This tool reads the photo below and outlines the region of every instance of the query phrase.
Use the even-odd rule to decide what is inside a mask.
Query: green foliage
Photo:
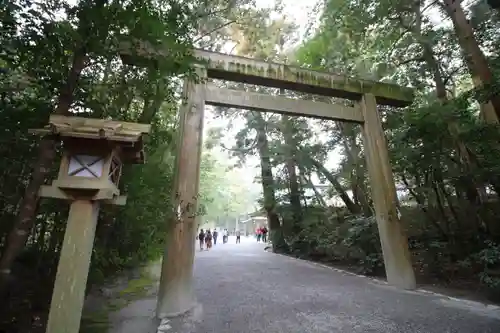
[[[275,230],[270,230],[269,237],[269,242],[271,243],[273,250],[273,252],[278,253],[284,253],[286,254],[291,252],[290,247],[285,240],[285,237],[282,228]]]
[[[252,179],[246,177],[243,170],[238,168],[234,168],[227,155],[219,151],[212,149],[206,149],[202,155],[200,190],[201,203],[204,207],[205,213],[202,218],[206,222],[214,222],[223,219],[236,219],[240,214],[249,213],[253,211],[256,197],[256,193],[252,183]],[[221,227],[226,224],[220,224]]]
[[[325,217],[325,213],[321,207],[307,207],[307,219],[303,221],[303,228],[300,233],[286,239],[290,245],[291,253],[296,256],[306,258],[310,258],[332,264],[352,266],[358,273],[372,275],[378,275],[383,274],[383,261],[382,256],[375,218],[351,217],[339,223],[338,216],[330,216],[328,220]]]
[[[467,63],[469,54],[463,42],[462,27],[451,24],[437,26],[435,13],[441,4],[429,1],[371,2],[363,0],[325,0],[317,14],[318,27],[296,50],[294,60],[301,65],[320,70],[327,70],[356,77],[393,82],[402,85],[412,85],[417,91],[415,103],[407,109],[379,108],[388,142],[396,184],[405,190],[407,213],[402,217],[410,237],[415,268],[420,278],[425,281],[436,279],[449,282],[474,279],[495,288],[495,278],[490,267],[498,265],[487,261],[494,256],[500,233],[497,226],[495,205],[500,191],[498,175],[500,162],[500,152],[496,143],[500,138],[497,125],[487,123],[480,117],[478,103],[483,103],[497,93],[496,84],[475,87],[470,77],[479,78],[479,71]],[[341,261],[353,257],[369,273],[380,274],[381,260],[380,245],[376,235],[376,226],[371,218],[347,218],[332,224],[331,214],[326,211],[320,222],[310,223],[308,215],[304,221],[305,225],[296,241],[301,255]],[[361,139],[359,130],[341,125],[325,124],[322,128],[339,131],[341,135],[332,135],[328,147],[317,145],[309,148],[320,163],[332,149],[342,145],[342,159],[338,174],[339,184],[351,188],[355,185],[364,192],[370,187],[365,182],[366,169],[362,162],[364,149],[356,143]],[[467,44],[476,43],[488,54],[496,49],[499,41],[498,18],[482,1],[469,6],[475,38]],[[497,75],[499,60],[492,56],[481,70]],[[467,258],[470,270],[460,269],[460,263]],[[319,236],[314,230],[320,230],[326,237]],[[442,12],[449,18],[453,13]],[[333,214],[335,222],[340,214]],[[340,251],[345,246],[350,250]]]
[[[484,257],[475,256],[473,266],[481,269],[462,270],[459,263],[473,253],[486,252],[485,239],[498,243],[500,232],[496,222],[498,195],[500,191],[499,169],[500,159],[498,126],[484,121],[479,115],[479,105],[498,92],[495,83],[482,88],[471,80],[490,70],[495,76],[499,67],[497,56],[490,57],[486,66],[479,71],[468,63],[469,51],[464,46],[460,28],[452,24],[436,25],[435,14],[440,4],[428,1],[407,1],[327,0],[322,2],[315,21],[317,28],[299,45],[288,49],[283,40],[294,40],[293,26],[274,21],[264,11],[256,15],[259,25],[245,28],[231,27],[232,34],[239,42],[234,49],[238,54],[268,60],[293,61],[297,64],[309,68],[414,87],[416,91],[415,104],[405,109],[386,107],[379,108],[389,147],[395,180],[406,205],[403,223],[409,235],[416,272],[423,281],[480,280],[487,270],[482,264]],[[298,117],[284,117],[274,114],[260,115],[254,112],[242,113],[224,109],[219,110],[224,117],[239,117],[246,123],[236,136],[232,152],[243,163],[255,156],[261,163],[264,199],[260,201],[268,213],[278,213],[281,224],[271,227],[272,246],[295,255],[359,267],[366,274],[383,275],[381,251],[373,211],[361,133],[358,126],[325,121],[315,122]],[[489,12],[482,2],[469,7],[476,42],[488,54],[495,54],[500,39],[497,16]],[[304,99],[347,104],[344,100],[274,89],[237,84],[231,88]],[[315,175],[322,181],[332,185],[329,190],[309,193]],[[338,167],[333,170],[325,165],[332,154],[338,154]],[[348,209],[337,209],[327,200],[333,197]],[[275,27],[282,24],[281,35],[277,38]]]
[[[161,253],[172,216],[173,158],[172,144],[178,123],[177,114],[180,92],[179,76],[190,73],[192,65],[191,49],[202,34],[206,45],[213,41],[211,30],[206,31],[199,26],[216,28],[225,23],[227,14],[235,18],[235,7],[248,1],[225,2],[221,1],[169,1],[165,3],[147,0],[117,1],[39,1],[9,0],[2,3],[0,35],[0,152],[4,158],[0,168],[2,187],[0,191],[0,250],[2,255],[14,248],[5,242],[20,212],[25,187],[31,180],[32,171],[40,170],[37,157],[39,138],[28,134],[28,130],[45,126],[49,116],[55,110],[60,114],[76,113],[82,116],[140,122],[152,124],[152,130],[146,142],[147,163],[142,166],[128,166],[124,168],[120,187],[128,196],[128,204],[123,208],[102,206],[98,225],[89,283],[98,283],[125,269],[158,257]],[[67,215],[67,203],[44,199],[38,203],[29,201],[28,206],[38,206],[34,221],[22,221],[29,236],[25,248],[12,268],[12,287],[4,295],[9,306],[0,315],[0,330],[9,332],[43,330],[43,324],[33,319],[46,317]],[[117,53],[119,41],[141,39],[155,45],[169,45],[169,50],[162,60],[146,68],[124,65]],[[56,175],[57,159],[46,180],[48,184]]]
[[[147,142],[147,164],[123,169],[122,187],[129,197],[125,208],[102,208],[92,263],[91,282],[99,282],[117,272],[155,258],[161,253],[172,216],[173,165],[180,86],[179,76],[192,74],[190,49],[193,45],[220,50],[226,40],[233,40],[237,54],[268,60],[278,60],[320,70],[413,86],[418,91],[415,103],[407,109],[380,108],[396,181],[407,193],[405,202],[410,206],[403,215],[418,273],[449,281],[459,277],[476,279],[496,290],[500,231],[496,222],[500,177],[499,126],[486,123],[478,117],[480,103],[498,92],[498,85],[477,88],[471,78],[480,75],[466,63],[459,33],[452,25],[437,25],[427,13],[437,3],[408,1],[325,0],[320,7],[317,29],[297,47],[297,25],[282,15],[275,19],[271,9],[256,10],[251,1],[169,1],[165,3],[150,0],[114,1],[35,1],[13,0],[4,3],[0,39],[0,153],[5,157],[1,163],[0,220],[0,248],[5,251],[6,239],[18,214],[25,186],[30,182],[32,167],[36,168],[38,139],[27,135],[28,129],[44,126],[50,113],[68,103],[69,110],[85,116],[151,123],[154,128]],[[244,124],[235,137],[235,146],[228,148],[241,165],[254,156],[261,163],[262,203],[268,213],[280,215],[272,223],[270,236],[274,250],[342,265],[355,266],[364,274],[383,275],[380,245],[372,210],[360,130],[355,125],[252,112],[242,113],[219,108],[222,117],[239,118]],[[17,317],[20,323],[31,323],[37,309],[45,311],[50,294],[30,292],[52,284],[64,232],[67,204],[42,199],[26,247],[14,269],[17,284],[9,300],[11,305],[5,316]],[[234,168],[234,161],[211,147],[221,145],[222,130],[210,130],[211,140],[202,156],[200,194],[203,220],[210,222],[253,210],[255,196],[248,175]],[[500,47],[499,16],[479,1],[469,8],[474,39],[489,56],[487,65],[495,77],[500,73],[500,61],[495,52]],[[149,62],[145,69],[122,64],[116,52],[120,41],[139,39],[168,47],[164,60]],[[242,84],[227,84],[234,88],[312,100],[347,104],[344,100]],[[333,186],[325,191],[318,190],[313,183],[314,176]],[[336,169],[325,166],[333,151],[339,153]],[[469,270],[460,271],[458,264],[469,261]],[[24,317],[16,314],[16,306],[23,309]],[[10,326],[6,331],[29,329]],[[332,197],[341,203],[332,205]]]
[[[500,296],[500,276],[499,272],[500,264],[500,245],[490,241],[486,241],[485,248],[480,251],[472,256],[479,264],[483,266],[483,268],[479,275],[482,283],[499,294]]]
[[[173,221],[172,196],[169,190],[172,185],[173,169],[173,159],[167,154],[169,147],[164,144],[152,150],[148,157],[148,163],[143,166],[136,166],[132,167],[126,181],[127,204],[121,212],[114,211],[106,213],[111,214],[118,213],[108,233],[99,231],[92,261],[91,282],[107,275],[157,259],[163,252],[166,235],[169,225],[169,221]],[[106,224],[100,228],[107,228]]]
[[[375,217],[371,217],[367,218],[352,218],[345,221],[350,225],[345,235],[342,240],[343,245],[361,250],[363,254],[358,263],[362,266],[365,274],[379,274],[383,271],[379,268],[383,268],[383,261],[378,234],[377,226]]]

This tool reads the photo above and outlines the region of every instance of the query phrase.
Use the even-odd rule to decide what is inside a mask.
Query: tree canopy
[[[454,0],[414,1],[320,0],[313,10],[309,29],[303,37],[300,25],[279,1],[269,8],[260,8],[250,0],[157,1],[145,0],[112,1],[10,0],[2,2],[0,34],[0,151],[4,157],[0,163],[0,251],[1,295],[9,306],[0,314],[1,330],[43,332],[68,210],[67,203],[38,198],[38,188],[56,176],[61,147],[57,141],[30,136],[27,129],[44,127],[50,114],[106,118],[152,124],[152,131],[147,140],[147,164],[124,168],[121,186],[128,195],[128,206],[103,208],[100,213],[89,284],[99,284],[107,276],[159,257],[172,221],[172,189],[182,80],[192,74],[192,47],[198,47],[361,78],[410,86],[417,91],[415,102],[407,108],[379,107],[400,199],[402,218],[409,240],[414,265],[420,283],[439,283],[483,291],[489,296],[498,296],[500,281],[498,205],[500,163],[498,119],[500,115],[499,79],[500,15],[489,0],[481,0],[468,4]],[[249,189],[254,180],[243,168],[251,158],[259,162],[260,206],[267,214],[274,251],[348,267],[375,275],[383,275],[383,265],[360,129],[353,124],[215,107],[213,113],[237,128],[232,146],[223,142],[229,128],[219,124],[212,125],[206,136],[200,176],[201,220],[212,221],[250,212],[258,194]],[[153,66],[124,65],[118,53],[120,42],[141,40],[154,45],[168,45],[171,51]],[[345,105],[345,100],[239,83],[213,81],[222,87]]]
[[[500,189],[498,185],[498,77],[499,63],[496,54],[499,46],[498,13],[491,10],[486,0],[467,5],[452,1],[388,1],[326,0],[317,2],[308,33],[297,43],[297,26],[291,17],[274,18],[268,11],[255,19],[259,22],[251,26],[230,26],[239,43],[233,49],[240,55],[295,64],[303,67],[342,74],[352,77],[393,83],[414,87],[417,93],[415,101],[409,108],[379,107],[389,146],[394,175],[416,270],[421,281],[460,281],[479,280],[489,292],[498,288],[496,252],[499,234],[495,205]],[[275,250],[327,261],[353,265],[371,274],[383,274],[383,266],[373,211],[371,194],[359,127],[352,124],[242,111],[239,116],[246,125],[236,136],[234,154],[243,161],[251,155],[260,158],[264,199],[262,203],[267,212]],[[241,84],[231,88],[326,102],[346,103],[342,100]],[[339,165],[333,169],[325,165],[335,154]],[[221,116],[234,117],[235,110],[220,109]],[[316,186],[318,179],[330,185],[327,192]]]

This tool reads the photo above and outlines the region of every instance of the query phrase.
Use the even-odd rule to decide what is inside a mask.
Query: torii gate
[[[309,70],[275,63],[195,49],[194,54],[204,65],[197,67],[198,75],[203,79],[199,84],[187,79],[184,86],[185,101],[180,110],[181,116],[176,163],[176,173],[173,191],[179,203],[179,211],[185,211],[189,205],[196,207],[199,184],[199,173],[201,156],[204,110],[205,104],[279,113],[350,122],[361,124],[374,205],[388,283],[403,289],[414,289],[416,284],[406,237],[401,224],[395,187],[386,142],[376,103],[400,107],[411,104],[414,94],[412,89],[385,83],[353,79],[339,75]],[[157,310],[157,317],[163,318],[181,314],[191,309],[195,302],[193,283],[194,240],[196,228],[196,216],[181,215],[168,236],[163,262]],[[348,99],[354,102],[354,106],[299,100],[277,96],[219,88],[206,82],[205,78],[212,78],[285,89],[314,94]],[[161,60],[164,54],[168,54],[168,49],[148,47],[144,42],[139,46],[130,43],[121,45],[121,55],[124,63],[142,65]]]

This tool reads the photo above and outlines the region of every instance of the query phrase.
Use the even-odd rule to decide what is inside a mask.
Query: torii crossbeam
[[[206,104],[218,105],[352,122],[361,124],[374,205],[388,282],[400,288],[415,289],[415,279],[406,237],[401,224],[396,191],[385,138],[376,104],[400,107],[412,104],[414,93],[412,89],[386,83],[354,79],[339,75],[285,65],[201,50],[193,50],[193,61],[197,62],[198,74],[203,78],[212,78],[286,89],[318,95],[337,97],[351,100],[351,106],[301,100],[218,88],[203,81],[196,83],[188,79],[184,85],[185,102],[180,109],[181,119],[178,141],[175,179],[173,192],[180,212],[185,212],[187,206],[196,207],[199,183],[199,169],[201,158],[204,108]],[[180,215],[169,233],[163,263],[158,301],[157,316],[161,318],[184,313],[192,307],[195,300],[192,281],[196,224],[196,215]],[[141,42],[130,42],[121,44],[120,53],[123,61],[128,64],[147,66],[163,61],[171,51],[166,47],[154,46]]]

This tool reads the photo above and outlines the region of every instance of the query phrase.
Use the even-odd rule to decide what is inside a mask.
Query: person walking
[[[265,225],[262,229],[262,240],[263,242],[267,242],[267,238],[268,230],[266,226]]]
[[[241,242],[241,234],[239,230],[237,230],[236,233],[236,242],[237,244]]]
[[[203,229],[200,229],[200,231],[198,235],[199,244],[200,248],[200,251],[203,251],[203,246],[205,242],[205,234]]]
[[[214,228],[213,235],[213,245],[215,246],[217,242],[218,233],[216,228],[215,230]]]
[[[257,238],[257,242],[260,242],[262,234],[261,232],[261,228],[259,226],[256,231]]]
[[[212,249],[212,234],[210,230],[211,229],[208,229],[205,236],[206,250],[208,251],[211,247]]]
[[[224,244],[227,243],[228,239],[228,231],[229,230],[225,229],[223,231],[223,242]]]

